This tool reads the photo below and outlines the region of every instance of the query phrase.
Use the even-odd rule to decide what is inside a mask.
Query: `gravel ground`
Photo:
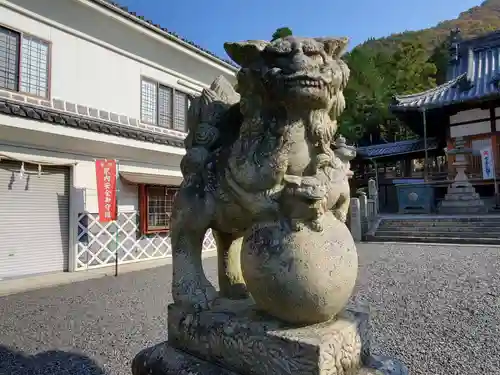
[[[380,245],[368,244],[359,248],[360,266],[357,289],[353,297],[353,303],[366,303],[370,306],[373,331],[373,352],[398,357],[407,365],[412,375],[463,375],[467,374],[496,375],[500,373],[500,247],[448,246],[435,246],[392,244]]]
[[[406,363],[412,374],[440,375],[467,374],[500,375],[500,247],[460,247],[444,246],[364,244],[359,246],[360,268],[357,290],[352,303],[369,304],[372,314],[374,352],[397,357]],[[130,361],[140,349],[166,339],[167,305],[172,299],[167,290],[172,269],[168,266],[159,268],[73,284],[0,298],[0,375],[130,375]],[[208,276],[213,282],[215,278],[215,261],[211,259],[205,263]]]

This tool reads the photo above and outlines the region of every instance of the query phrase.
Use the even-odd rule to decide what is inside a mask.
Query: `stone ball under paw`
[[[258,308],[279,319],[294,324],[313,324],[329,320],[344,308],[353,291],[357,277],[358,259],[355,244],[348,228],[329,211],[322,219],[323,231],[317,232],[305,227],[300,232],[293,232],[286,223],[278,222],[258,223],[249,230],[243,241],[241,256],[242,271],[249,291],[256,303]]]

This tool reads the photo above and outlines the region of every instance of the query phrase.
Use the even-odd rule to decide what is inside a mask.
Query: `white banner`
[[[492,147],[486,147],[481,149],[480,153],[481,153],[482,170],[483,178],[484,180],[495,179],[495,172],[494,159],[492,149]]]

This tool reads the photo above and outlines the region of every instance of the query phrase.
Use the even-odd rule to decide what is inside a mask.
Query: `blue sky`
[[[278,27],[289,26],[297,36],[347,36],[351,38],[351,48],[371,37],[380,37],[406,30],[415,30],[432,26],[443,20],[454,18],[461,12],[480,4],[480,0],[313,0],[306,1],[290,0],[254,0],[250,1],[226,0],[117,0],[131,10],[177,33],[222,57],[226,57],[222,46],[225,41],[233,41],[249,39],[268,39]]]

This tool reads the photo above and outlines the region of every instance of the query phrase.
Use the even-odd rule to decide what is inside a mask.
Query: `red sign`
[[[95,166],[96,170],[97,191],[99,215],[99,222],[109,222],[117,219],[116,185],[117,175],[117,165],[116,160],[96,160]]]

